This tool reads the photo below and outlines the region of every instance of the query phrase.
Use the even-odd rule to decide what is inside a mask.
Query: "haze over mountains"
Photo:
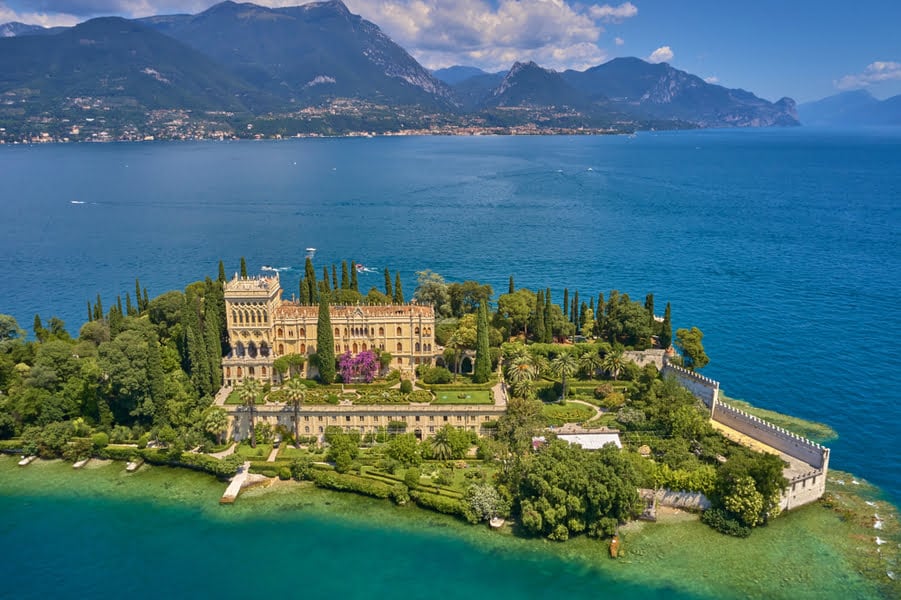
[[[879,100],[874,97],[866,90],[856,90],[835,95],[813,102],[803,104],[797,107],[802,121],[805,125],[822,126],[844,126],[848,127],[867,126],[901,126],[901,95]]]
[[[160,131],[160,123],[173,116],[158,111],[182,111],[178,121],[205,122],[202,131],[222,134],[371,131],[458,126],[630,130],[651,128],[798,125],[794,102],[786,97],[773,104],[748,92],[717,86],[665,64],[651,64],[636,58],[620,58],[584,71],[554,72],[533,63],[515,63],[507,73],[487,74],[469,66],[429,72],[376,26],[351,12],[338,0],[281,8],[224,2],[196,15],[167,15],[130,20],[114,17],[94,19],[70,28],[47,29],[12,23],[0,27],[0,129],[53,129],[52,125],[100,118],[118,136]]]

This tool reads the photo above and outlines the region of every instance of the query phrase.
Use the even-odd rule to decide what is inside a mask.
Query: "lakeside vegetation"
[[[677,346],[687,368],[700,368],[709,363],[698,328],[672,330],[669,303],[661,319],[655,315],[652,293],[639,303],[616,291],[580,298],[579,290],[564,289],[561,304],[553,302],[551,289],[533,291],[510,284],[490,312],[493,288],[475,281],[447,283],[438,273],[420,271],[413,298],[436,309],[436,342],[445,348],[438,366],[419,366],[418,378],[430,390],[416,389],[396,372],[385,373],[383,356],[333,356],[328,304],[351,302],[387,303],[405,300],[400,276],[385,270],[385,289],[359,293],[354,262],[342,262],[340,284],[336,264],[319,279],[310,259],[298,286],[301,303],[319,305],[320,352],[309,357],[318,367],[319,381],[303,381],[297,374],[306,357],[283,359],[278,368],[288,382],[278,390],[248,379],[226,401],[248,406],[253,436],[231,457],[220,460],[205,454],[226,447],[227,412],[211,402],[222,381],[221,356],[228,351],[223,301],[224,267],[220,262],[218,275],[151,299],[136,281],[134,304],[129,293],[104,310],[101,297],[88,304],[88,320],[73,339],[59,319],[51,318],[47,328],[36,315],[30,341],[10,316],[0,319],[0,447],[44,457],[143,459],[150,463],[186,466],[225,476],[233,474],[241,459],[250,459],[252,471],[274,477],[310,480],[319,486],[408,502],[477,522],[495,517],[514,517],[528,533],[562,541],[576,535],[609,536],[644,510],[637,488],[667,488],[704,493],[714,503],[704,522],[725,533],[744,537],[777,514],[779,494],[786,484],[780,459],[729,442],[713,430],[697,400],[673,380],[663,380],[652,363],[641,368],[626,358],[626,351]],[[323,438],[298,436],[296,423],[302,404],[446,402],[488,400],[499,367],[510,392],[506,415],[485,427],[494,434],[481,439],[448,425],[421,442],[399,421],[366,435],[329,428]],[[567,423],[613,426],[623,432],[624,449],[583,450],[558,440],[545,427]],[[254,406],[265,401],[294,405],[295,430],[254,422]],[[272,462],[265,461],[275,440],[296,446]],[[531,441],[540,434],[548,441],[536,451]],[[352,382],[353,392],[333,382]]]

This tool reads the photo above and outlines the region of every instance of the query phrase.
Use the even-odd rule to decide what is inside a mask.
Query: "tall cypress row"
[[[577,289],[573,295],[572,301],[571,312],[571,321],[578,326],[578,319],[579,297],[579,293]]]
[[[89,322],[93,321],[93,316],[92,307],[90,301],[87,301],[87,321]]]
[[[388,268],[386,267],[384,271],[385,285],[385,295],[388,297],[389,301],[393,299],[393,295],[391,279],[390,273]]]
[[[104,316],[102,302],[100,295],[99,293],[96,298],[94,309],[94,320],[103,320]]]
[[[346,260],[342,260],[341,267],[341,290],[349,289],[350,285],[350,282],[348,274],[348,266]]]
[[[508,293],[513,294],[515,291],[514,279],[513,275],[510,275],[509,280],[508,289]]]
[[[649,314],[649,319],[652,325],[654,322],[654,297],[653,293],[646,294],[645,307]]]
[[[324,284],[323,291],[330,294],[331,292],[331,288],[329,280],[328,268],[324,265],[322,271],[323,275],[322,282]]]
[[[562,306],[561,307],[565,318],[569,319],[568,315],[569,301],[569,292],[567,287],[564,290]]]
[[[320,299],[317,326],[317,346],[316,350],[318,367],[321,381],[326,384],[333,383],[336,377],[335,356],[335,344],[330,319],[328,298],[323,294]]]
[[[311,300],[309,292],[309,288],[307,278],[304,276],[299,283],[299,303],[302,305],[311,305]]]
[[[337,275],[336,266],[333,262],[332,267],[332,289],[336,291],[339,289]]]
[[[350,289],[354,291],[359,291],[358,282],[358,275],[355,261],[351,261],[350,273],[351,273]]]
[[[130,293],[126,292],[126,314],[129,316],[135,316],[136,313],[130,297]]]
[[[579,319],[577,327],[578,331],[581,331],[585,324],[587,314],[588,305],[584,301],[580,303],[579,314]]]
[[[223,262],[221,259],[218,264],[218,281],[224,284],[227,280]]]
[[[205,282],[203,331],[206,352],[209,363],[210,383],[211,390],[214,392],[222,386],[222,373],[221,368],[222,346],[220,318],[220,303],[225,302],[220,293],[221,283],[212,281],[208,276]]]
[[[146,311],[149,307],[149,297],[148,292],[146,287],[144,287],[143,290],[143,306],[142,313],[144,309]]]
[[[393,300],[394,304],[404,304],[404,296],[402,287],[402,283],[400,278],[399,271],[395,271],[395,276],[394,291]]]
[[[483,383],[487,382],[491,374],[491,364],[489,339],[487,302],[481,302],[479,306],[477,325],[476,356],[473,374],[473,383]]]
[[[137,308],[139,313],[143,312],[146,308],[143,304],[141,289],[140,283],[138,278],[136,278],[135,283],[135,300],[137,304]]]
[[[243,255],[240,259],[240,274],[241,278],[246,278],[248,277],[246,261]]]

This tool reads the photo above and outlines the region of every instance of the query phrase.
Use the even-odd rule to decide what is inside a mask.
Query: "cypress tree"
[[[654,297],[653,293],[646,294],[645,307],[649,314],[650,323],[654,324]]]
[[[398,271],[395,271],[395,278],[394,289],[393,302],[396,304],[404,304],[404,296],[400,276]]]
[[[87,308],[88,322],[94,321],[93,320],[93,316],[92,309],[90,301],[87,301]]]
[[[224,267],[224,263],[221,259],[218,264],[218,281],[224,284],[227,280]]]
[[[594,313],[594,297],[590,298],[589,307],[591,310],[593,315]]]
[[[489,341],[487,302],[481,302],[479,308],[477,324],[476,355],[472,383],[483,383],[487,382],[491,374],[491,363]]]
[[[102,302],[100,295],[98,293],[96,300],[94,308],[94,320],[103,320],[104,316]]]
[[[114,338],[122,330],[122,314],[118,309],[117,305],[113,305],[108,311],[107,320],[109,326],[111,338]]]
[[[561,307],[564,313],[564,316],[568,319],[569,295],[568,287],[564,289],[562,306]]]
[[[512,275],[510,275],[509,280],[509,282],[508,293],[513,294],[515,291],[514,279]]]
[[[389,299],[393,299],[393,294],[390,273],[387,266],[384,271],[385,285],[385,294]]]
[[[571,322],[578,326],[578,319],[579,297],[579,293],[577,289],[572,298],[572,303],[570,312],[571,316]]]
[[[550,288],[547,288],[545,293],[544,316],[543,314],[544,328],[542,341],[545,343],[553,343],[553,325],[551,315],[551,307],[552,303],[551,296],[551,292]]]
[[[341,267],[341,290],[349,289],[350,283],[348,275],[348,268],[346,260],[342,260]]]
[[[594,312],[595,318],[594,332],[596,336],[603,337],[604,328],[604,312],[605,302],[603,293],[599,293],[595,313]]]
[[[531,315],[531,328],[534,339],[538,342],[542,342],[545,334],[544,313],[544,292],[539,290],[536,297],[536,303],[535,308]]]
[[[321,381],[326,384],[331,384],[335,379],[336,374],[335,359],[335,345],[330,319],[328,299],[324,294],[320,299],[317,327],[317,359],[319,372]]]
[[[332,267],[332,290],[338,291],[337,290],[339,289],[337,275],[336,266],[333,262]]]
[[[211,392],[218,390],[222,384],[221,359],[221,342],[219,318],[219,303],[216,291],[217,284],[207,277],[206,284],[204,306],[203,332],[206,355],[209,362],[209,384]]]
[[[149,408],[145,406],[145,411],[150,413],[155,425],[167,424],[166,411],[162,410],[165,396],[165,377],[160,350],[156,333],[150,331],[147,336],[148,351],[147,356],[147,372],[150,391]]]
[[[117,309],[120,316],[124,315],[122,304],[121,297],[120,295],[117,295]]]
[[[189,289],[186,295],[186,304],[183,316],[183,325],[185,333],[185,358],[188,368],[184,370],[190,375],[193,384],[200,396],[211,394],[211,378],[208,353],[207,352],[200,319],[199,308],[199,298]]]
[[[581,331],[585,324],[587,313],[588,305],[584,302],[581,302],[579,312],[578,331]]]
[[[130,293],[126,292],[126,314],[129,316],[135,316],[136,312],[130,297]]]
[[[299,303],[302,305],[307,305],[311,304],[311,298],[310,298],[308,282],[306,277],[303,277],[299,283]]]
[[[310,305],[316,303],[318,300],[318,288],[316,279],[314,266],[310,257],[307,257],[305,261],[304,277],[301,285],[307,289],[301,291],[301,300],[303,304]]]
[[[326,293],[331,293],[331,289],[329,279],[328,268],[325,266],[323,266],[323,276],[322,283],[324,284],[323,289]]]
[[[149,307],[149,298],[148,294],[147,289],[145,286],[143,289],[143,307],[142,311],[148,309]]]
[[[358,275],[355,261],[351,261],[350,269],[351,277],[350,285],[350,289],[354,291],[359,291],[358,284]]]
[[[139,313],[144,311],[146,307],[143,304],[140,283],[138,278],[136,278],[135,283],[135,300],[137,304],[137,308]]]
[[[240,259],[240,274],[241,278],[246,278],[248,277],[247,270],[246,261],[243,255]]]
[[[36,337],[39,341],[43,341],[44,336],[45,338],[46,331],[43,326],[39,314],[35,314],[33,325],[33,331]]]
[[[662,330],[659,338],[661,346],[665,349],[669,348],[672,343],[671,307],[668,301],[665,309],[664,320],[662,326]]]

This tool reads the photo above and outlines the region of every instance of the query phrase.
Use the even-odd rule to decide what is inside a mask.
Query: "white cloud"
[[[625,44],[625,40],[623,38],[619,37],[615,37],[614,41],[616,46],[621,46]]]
[[[719,80],[717,76],[709,76],[704,78],[704,81],[709,84],[718,84]]]
[[[653,51],[647,58],[647,62],[656,63],[668,62],[672,60],[674,56],[674,54],[670,46],[662,46]]]
[[[836,87],[843,90],[856,89],[887,81],[901,80],[901,62],[883,61],[877,61],[867,65],[863,72],[859,74],[847,75],[833,82]]]
[[[593,18],[609,22],[620,22],[625,19],[633,17],[637,15],[638,11],[637,7],[630,2],[626,2],[614,7],[608,4],[600,5],[594,5],[589,8],[589,13]]]
[[[47,27],[62,26],[70,26],[78,23],[81,19],[69,14],[61,13],[27,12],[23,11],[22,12],[11,9],[5,2],[0,1],[0,23],[15,22],[19,22]]]

